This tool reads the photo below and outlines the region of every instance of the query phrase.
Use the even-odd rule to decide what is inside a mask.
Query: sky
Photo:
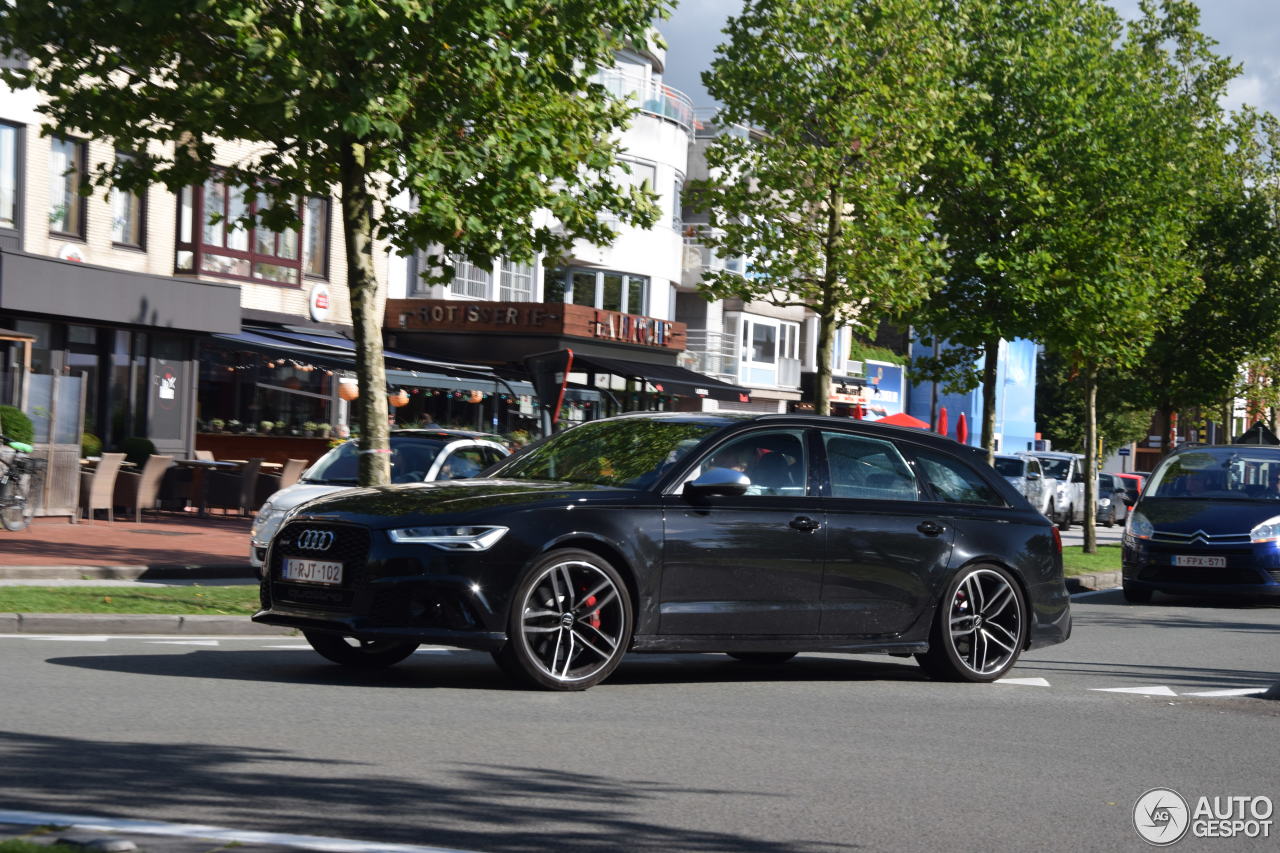
[[[1231,84],[1224,103],[1229,110],[1246,103],[1280,115],[1280,0],[1203,0],[1199,4],[1201,11],[1201,31],[1218,42],[1218,53],[1229,57],[1243,66],[1241,74]],[[714,106],[701,84],[700,75],[709,65],[722,36],[721,31],[727,18],[741,8],[742,0],[681,0],[669,20],[659,25],[668,43],[667,66],[663,81],[689,95],[697,107]],[[1108,0],[1125,18],[1135,15],[1139,0]]]

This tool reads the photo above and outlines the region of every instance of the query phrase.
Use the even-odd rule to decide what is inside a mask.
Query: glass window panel
[[[80,167],[81,142],[54,137],[51,142],[50,179],[50,230],[57,232],[81,236],[81,210],[82,198],[77,190],[81,182]]]
[[[179,198],[179,223],[178,242],[188,244],[193,241],[193,199],[194,193],[191,187],[182,188]]]
[[[216,180],[210,179],[204,184],[203,225],[202,242],[207,245],[223,246],[225,241],[225,221],[212,222],[214,216],[224,216],[226,212],[226,189],[224,185]]]
[[[1005,503],[997,492],[980,477],[977,472],[969,468],[960,460],[916,449],[915,455],[923,476],[929,483],[937,499],[943,502],[1001,506]]]
[[[298,280],[298,272],[297,268],[276,264],[257,262],[253,263],[253,277],[279,283],[296,284]]]
[[[777,329],[770,325],[752,323],[752,335],[751,339],[752,351],[752,361],[771,364],[775,362],[776,356],[776,343]]]
[[[505,260],[501,264],[500,300],[526,302],[533,300],[533,267],[529,264],[520,264]]]
[[[915,478],[910,468],[892,443],[839,433],[822,432],[830,473],[832,496],[838,498],[858,498],[882,500],[918,500],[919,494]]]
[[[629,313],[636,314],[645,314],[645,295],[647,279],[635,276],[628,276],[628,298],[625,310]]]
[[[675,179],[673,186],[673,203],[672,226],[675,231],[680,232],[683,226],[682,215],[682,198],[684,182],[680,179]]]
[[[608,273],[603,275],[602,282],[603,286],[601,307],[608,310],[617,311],[623,311],[623,275]]]
[[[303,269],[308,276],[326,277],[327,269],[326,265],[328,242],[328,206],[326,200],[317,198],[308,198],[304,219],[304,253]]]
[[[17,145],[18,129],[12,125],[0,124],[0,228],[17,228],[17,192],[18,172],[17,157],[18,149]]]
[[[489,298],[492,275],[490,271],[477,266],[467,259],[460,256],[454,256],[455,275],[450,287],[452,294],[481,299]]]
[[[552,274],[548,275],[545,281],[544,288],[544,302],[551,303],[561,303],[565,301],[566,284],[565,282],[567,273],[561,270],[557,270]]]
[[[248,214],[252,198],[245,188],[237,187],[226,188],[227,198],[227,233],[226,244],[227,248],[238,251],[249,251],[249,231],[242,225],[236,225],[236,221]]]
[[[278,256],[283,259],[290,260],[298,260],[299,237],[298,233],[294,228],[278,233]]]
[[[596,307],[596,283],[597,277],[595,273],[585,272],[574,272],[572,276],[572,293],[571,297],[573,304],[591,307]]]

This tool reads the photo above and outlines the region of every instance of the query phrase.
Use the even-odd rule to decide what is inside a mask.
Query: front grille
[[[1177,533],[1168,531],[1154,530],[1151,538],[1151,542],[1174,545],[1199,545],[1203,544],[1218,545],[1248,544],[1251,540],[1249,532],[1222,534],[1210,534],[1200,529],[1191,533]]]
[[[1269,573],[1272,579],[1277,582],[1280,582],[1280,569],[1273,569],[1269,571]]]
[[[271,552],[272,556],[269,576],[271,580],[270,598],[273,602],[308,608],[347,611],[352,609],[355,592],[367,584],[367,563],[370,544],[370,533],[364,528],[308,522],[296,522],[288,525],[278,534]],[[284,557],[293,557],[343,563],[343,582],[334,586],[286,582],[279,580]],[[305,531],[320,531],[333,533],[332,545],[321,551],[300,547],[297,543],[299,535]]]

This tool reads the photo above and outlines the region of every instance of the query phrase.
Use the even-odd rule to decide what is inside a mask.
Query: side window
[[[919,493],[915,477],[896,447],[890,442],[846,434],[823,431],[822,436],[830,471],[832,497],[889,500],[919,500]]]
[[[1027,459],[1027,469],[1028,475],[1041,475],[1041,470],[1038,461],[1031,459]]]
[[[921,473],[930,486],[937,499],[945,502],[997,506],[1004,506],[1004,501],[997,492],[980,477],[978,473],[958,459],[928,451],[921,450],[914,453]]]
[[[484,465],[485,468],[495,464],[506,457],[498,451],[491,448],[483,448],[482,452],[485,460]]]
[[[694,478],[710,467],[727,468],[743,472],[751,482],[745,495],[803,496],[807,493],[808,467],[802,430],[779,430],[753,432],[722,445],[712,452],[693,473]]]
[[[451,453],[444,462],[439,471],[437,479],[442,480],[472,478],[487,466],[485,452],[483,448],[473,446],[460,448]]]

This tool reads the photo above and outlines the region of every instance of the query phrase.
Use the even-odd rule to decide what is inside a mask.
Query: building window
[[[672,227],[678,234],[682,232],[683,227],[682,210],[682,200],[684,181],[678,177],[673,184],[673,202]]]
[[[325,199],[311,197],[307,199],[303,232],[303,272],[307,277],[328,278],[329,216],[329,201]]]
[[[534,267],[530,264],[522,264],[503,259],[501,266],[500,291],[500,301],[533,302],[534,286]]]
[[[492,272],[476,265],[464,257],[455,255],[452,259],[455,269],[454,278],[450,285],[450,291],[453,295],[479,299],[490,299]]]
[[[19,143],[21,136],[21,128],[0,122],[0,229],[18,229],[19,179],[20,171],[18,159],[21,148]]]
[[[144,236],[144,199],[140,194],[113,187],[111,191],[112,221],[113,225],[112,239],[115,244],[131,247],[142,248]],[[130,155],[117,152],[117,160],[130,159]]]
[[[260,210],[257,194],[250,188],[227,185],[215,178],[207,181],[204,185],[183,190],[178,204],[178,236],[175,267],[179,270],[221,277],[295,286],[299,285],[303,270],[300,229],[274,231],[260,224],[250,227],[240,220]],[[313,207],[309,203],[297,205],[296,212],[305,225]]]
[[[54,136],[51,141],[50,180],[50,232],[83,239],[85,233],[84,198],[79,191],[83,183],[86,165],[86,147],[85,142]]]
[[[796,359],[798,355],[799,335],[799,326],[795,323],[768,318],[743,315],[739,322],[740,358],[739,380],[750,384],[763,385],[780,385],[779,374],[780,359]]]
[[[546,302],[562,302],[644,316],[648,302],[649,278],[619,272],[576,269],[570,269],[556,274],[553,282],[549,281],[546,291]]]

